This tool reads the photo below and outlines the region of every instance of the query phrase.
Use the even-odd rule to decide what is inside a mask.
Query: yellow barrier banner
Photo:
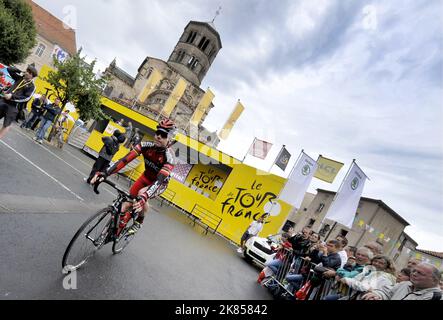
[[[185,91],[187,86],[187,82],[182,78],[180,78],[178,82],[173,91],[166,102],[164,107],[161,112],[163,116],[168,117],[169,117],[172,112],[181,98]]]
[[[215,96],[209,88],[208,89],[200,101],[190,121],[191,125],[198,126],[203,116],[210,105],[212,101]]]
[[[238,120],[245,108],[244,107],[239,100],[234,110],[222,129],[221,130],[219,134],[219,137],[225,141],[228,137],[237,120]]]
[[[337,161],[326,158],[321,155],[320,155],[317,161],[318,167],[318,168],[314,176],[314,177],[329,183],[333,183],[334,180],[340,170],[343,166],[344,164]]]
[[[138,101],[142,102],[143,104],[148,97],[161,80],[163,77],[161,73],[157,70],[154,68],[145,85],[138,97]]]

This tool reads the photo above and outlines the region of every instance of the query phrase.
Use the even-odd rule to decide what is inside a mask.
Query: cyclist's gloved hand
[[[136,201],[134,205],[133,204],[133,208],[135,211],[137,213],[142,211],[147,200],[147,195],[143,193],[137,197],[135,201]]]

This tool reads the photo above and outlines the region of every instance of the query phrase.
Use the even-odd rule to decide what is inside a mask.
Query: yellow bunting
[[[221,130],[219,134],[219,137],[225,141],[228,137],[233,127],[245,108],[244,107],[241,103],[242,102],[238,101],[237,105],[222,129]]]
[[[170,95],[164,106],[163,110],[161,112],[163,116],[168,117],[169,117],[172,112],[183,95],[185,91],[187,86],[187,82],[182,78],[180,78],[172,93]]]
[[[200,122],[203,116],[210,105],[214,97],[214,95],[210,89],[208,87],[208,89],[200,101],[190,121],[191,125],[197,126]]]
[[[144,102],[153,91],[154,89],[161,80],[163,77],[161,73],[154,68],[145,85],[138,97],[138,101],[143,102]]]

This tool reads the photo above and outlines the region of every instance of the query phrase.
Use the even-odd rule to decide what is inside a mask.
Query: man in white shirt
[[[348,244],[348,240],[343,236],[342,235],[338,235],[336,238],[337,242],[338,240],[340,244],[340,249],[337,253],[339,254],[341,261],[341,267],[339,268],[343,268],[343,267],[347,262],[348,258],[347,253],[344,249],[347,245]]]
[[[245,246],[246,241],[250,238],[254,236],[257,236],[258,234],[263,228],[265,216],[261,216],[258,220],[259,221],[254,221],[250,224],[248,228],[241,238],[240,245],[240,247],[238,248],[237,252],[242,254],[244,252]]]

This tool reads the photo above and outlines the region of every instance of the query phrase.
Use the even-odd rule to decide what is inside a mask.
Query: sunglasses
[[[156,136],[160,136],[161,138],[166,139],[168,136],[168,134],[162,131],[156,131],[155,134]]]

